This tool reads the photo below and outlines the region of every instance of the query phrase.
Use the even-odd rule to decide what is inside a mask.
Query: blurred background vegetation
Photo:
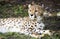
[[[28,9],[24,9],[23,5],[12,5],[8,3],[9,4],[0,5],[0,18],[4,18],[11,17],[16,17],[20,16],[23,17],[28,15],[27,10]]]

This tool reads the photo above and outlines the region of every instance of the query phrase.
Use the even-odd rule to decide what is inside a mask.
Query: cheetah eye
[[[37,12],[37,10],[34,11]]]
[[[30,9],[30,11],[31,11],[31,10]]]

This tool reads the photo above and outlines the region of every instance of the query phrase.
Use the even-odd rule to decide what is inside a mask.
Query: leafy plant
[[[27,16],[28,16],[27,9],[24,9],[22,5],[17,5],[19,6],[13,7],[14,13],[14,14],[22,17]]]
[[[14,5],[8,6],[11,4],[7,4],[5,5],[1,5],[0,8],[0,18],[11,17],[16,17],[20,16],[23,17],[28,16],[28,14],[27,9],[24,9],[23,5]]]
[[[28,36],[29,35],[26,35],[14,32],[8,32],[6,33],[0,33],[0,38],[7,39],[28,39]],[[30,38],[29,39],[37,39],[35,38],[30,36]]]

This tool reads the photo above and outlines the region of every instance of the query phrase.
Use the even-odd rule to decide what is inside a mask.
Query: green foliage
[[[25,8],[21,5],[17,5],[17,7],[13,7],[14,13],[16,15],[20,15],[21,17],[28,16],[28,14],[27,9],[23,9]]]
[[[0,5],[0,18],[11,17],[20,17],[18,16],[23,17],[28,16],[28,14],[27,9],[24,9],[23,5],[15,5],[7,4],[5,5]]]
[[[55,33],[53,37],[55,39],[60,39],[60,33]]]
[[[6,33],[0,33],[0,38],[5,39],[37,39],[37,38],[31,37],[31,36],[18,33],[14,32],[10,32]],[[43,39],[60,39],[60,33],[55,33],[51,36],[45,35],[45,36],[41,38]],[[40,38],[38,38],[38,39],[39,39]]]
[[[0,38],[7,39],[28,39],[29,36],[27,35],[22,34],[14,32],[9,32],[7,33],[0,33]],[[30,39],[37,39],[35,38],[30,36]]]

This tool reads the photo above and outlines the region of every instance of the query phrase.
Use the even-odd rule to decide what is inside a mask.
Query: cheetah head
[[[42,15],[44,10],[43,9],[41,6],[34,4],[29,4],[28,6],[28,10],[29,18],[33,20],[38,16],[41,16]]]

